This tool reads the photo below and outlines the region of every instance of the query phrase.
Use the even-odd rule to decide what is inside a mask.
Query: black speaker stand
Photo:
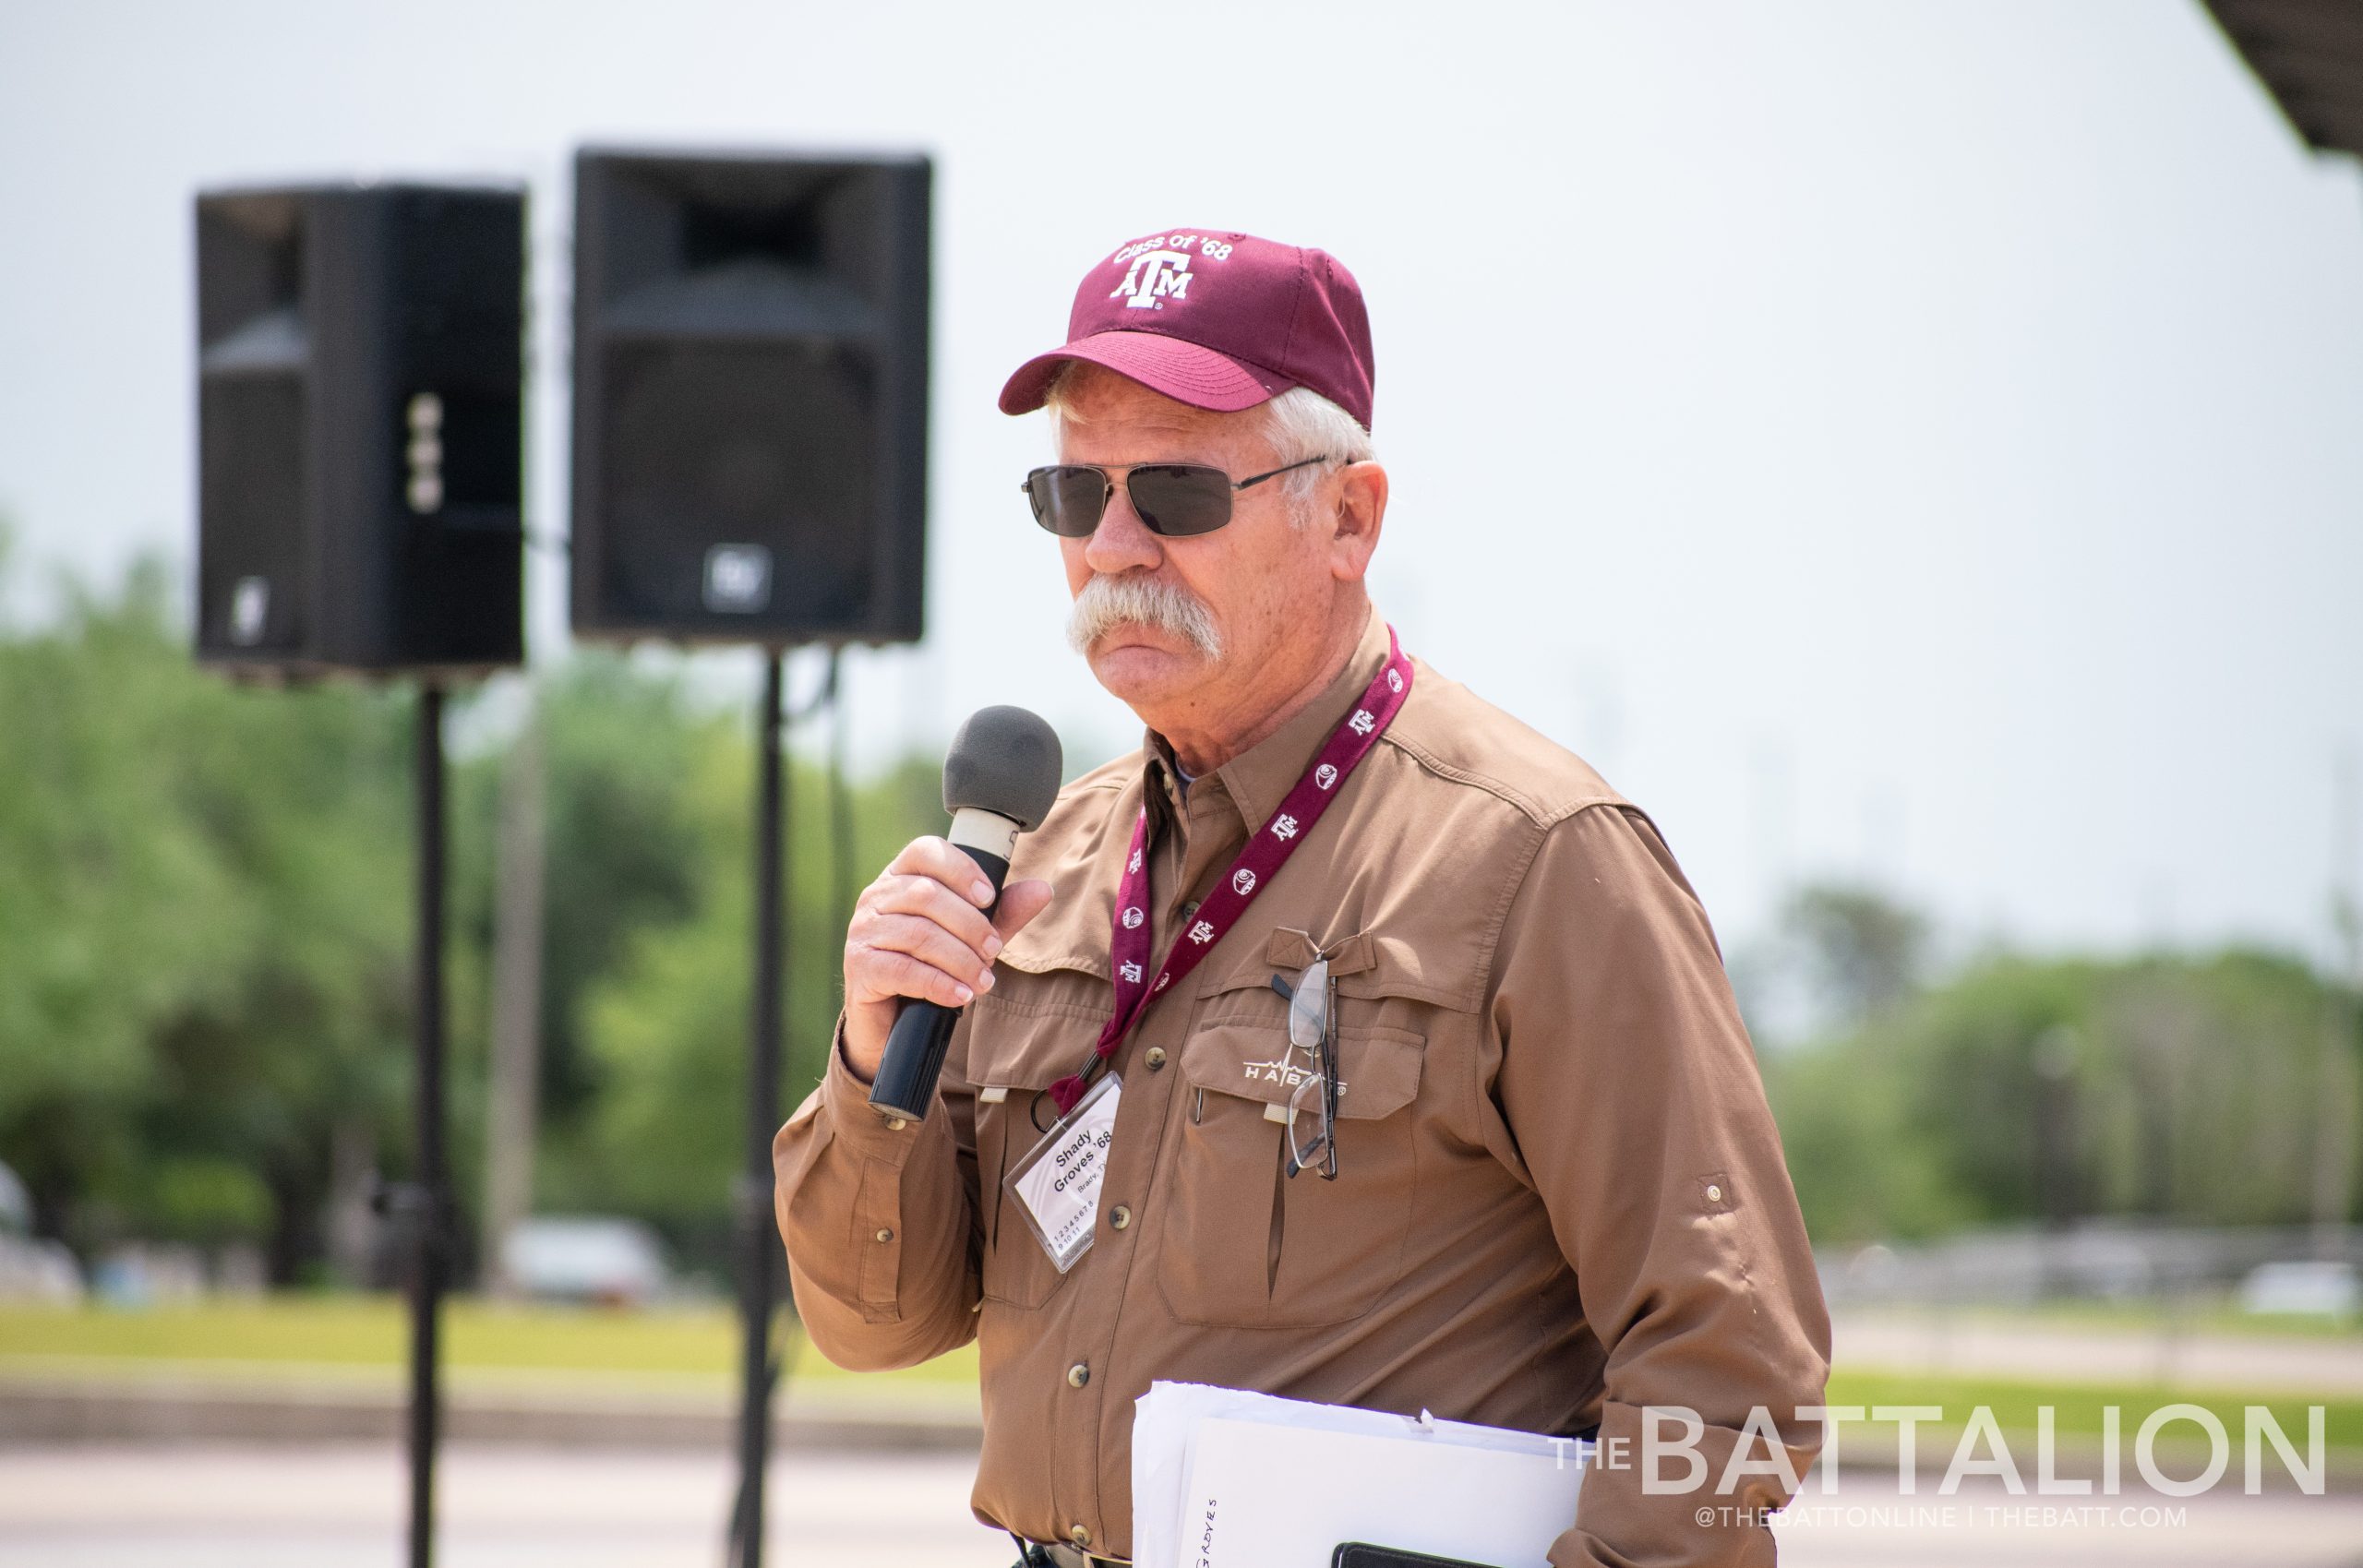
[[[414,1145],[410,1180],[379,1186],[376,1206],[394,1223],[403,1263],[410,1319],[410,1388],[406,1427],[409,1470],[408,1564],[413,1568],[431,1568],[433,1552],[434,1471],[439,1423],[439,1308],[448,1269],[447,1250],[450,1227],[444,1121],[445,1008],[443,969],[447,845],[442,739],[443,688],[431,677],[421,686],[417,700],[414,751],[415,919],[414,964]]]
[[[804,706],[790,711],[785,700],[785,646],[763,648],[764,677],[757,712],[758,780],[755,826],[754,954],[745,1161],[736,1190],[741,1253],[738,1278],[742,1335],[739,1482],[731,1515],[726,1562],[732,1568],[761,1568],[764,1550],[765,1475],[770,1444],[772,1400],[782,1376],[782,1359],[774,1353],[771,1335],[784,1252],[774,1215],[771,1143],[781,1120],[782,1022],[786,1011],[785,962],[790,940],[783,893],[783,848],[787,803],[786,748],[790,724],[828,706],[842,730],[841,649],[831,649],[824,685]],[[833,799],[835,880],[841,884],[851,864],[850,800]],[[831,760],[832,796],[843,796],[842,752]],[[839,917],[849,917],[850,895],[846,895]]]
[[[764,676],[757,713],[758,781],[755,824],[754,944],[745,1163],[737,1189],[740,1239],[739,1300],[742,1322],[742,1377],[739,1430],[740,1484],[731,1528],[733,1568],[760,1568],[763,1556],[765,1475],[769,1449],[771,1400],[777,1371],[772,1359],[771,1330],[780,1252],[773,1212],[772,1139],[777,1128],[783,1006],[783,961],[786,938],[782,885],[782,844],[785,811],[784,648],[762,650]]]

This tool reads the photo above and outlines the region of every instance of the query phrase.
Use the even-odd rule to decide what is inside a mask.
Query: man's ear
[[[1341,470],[1333,516],[1331,547],[1333,575],[1341,581],[1359,581],[1364,575],[1379,540],[1388,497],[1388,477],[1383,466],[1373,460],[1349,463]]]

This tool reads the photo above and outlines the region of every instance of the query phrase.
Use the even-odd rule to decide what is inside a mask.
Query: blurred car
[[[33,1214],[30,1194],[18,1175],[4,1163],[0,1163],[0,1300],[29,1301],[70,1305],[82,1300],[85,1287],[81,1271],[72,1252],[61,1243],[32,1235]]]
[[[2258,1315],[2302,1315],[2349,1318],[2363,1307],[2363,1283],[2351,1264],[2333,1261],[2288,1261],[2261,1263],[2244,1278],[2237,1296],[2242,1311]]]
[[[671,1273],[661,1241],[648,1226],[628,1218],[596,1216],[540,1216],[522,1222],[509,1231],[501,1247],[500,1266],[510,1287],[533,1299],[608,1305],[642,1306],[662,1299],[670,1292]]]

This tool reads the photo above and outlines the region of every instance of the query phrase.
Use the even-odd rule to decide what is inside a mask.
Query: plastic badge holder
[[[1091,1246],[1096,1235],[1099,1191],[1104,1179],[1120,1092],[1118,1077],[1111,1072],[1095,1083],[1065,1116],[1016,1163],[1004,1182],[1034,1234],[1061,1274],[1068,1272]]]

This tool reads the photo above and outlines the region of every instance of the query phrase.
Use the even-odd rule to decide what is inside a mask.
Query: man
[[[1059,461],[1027,480],[1035,519],[1057,535],[1074,600],[1071,640],[1148,728],[1142,748],[1080,777],[1017,850],[996,916],[976,865],[941,838],[915,840],[862,895],[846,940],[845,1011],[826,1080],[777,1136],[777,1210],[802,1319],[818,1347],[846,1368],[892,1369],[979,1341],[986,1425],[975,1511],[1030,1542],[1029,1562],[1128,1556],[1133,1402],[1159,1378],[1600,1440],[1555,1565],[1771,1561],[1762,1518],[1813,1455],[1829,1325],[1777,1138],[1706,917],[1653,826],[1577,758],[1396,649],[1363,590],[1389,493],[1371,444],[1373,354],[1359,286],[1332,257],[1239,234],[1181,231],[1127,244],[1085,276],[1064,345],[1021,366],[1001,396],[1010,414],[1050,406]],[[962,1007],[935,1113],[918,1122],[881,1116],[865,1095],[905,998]],[[1047,1134],[1114,1109],[1081,1257],[1046,1242],[1061,1222],[1010,1182]],[[1645,1486],[1644,1435],[1701,1457],[1697,1490],[1681,1454],[1655,1454],[1662,1492]]]

